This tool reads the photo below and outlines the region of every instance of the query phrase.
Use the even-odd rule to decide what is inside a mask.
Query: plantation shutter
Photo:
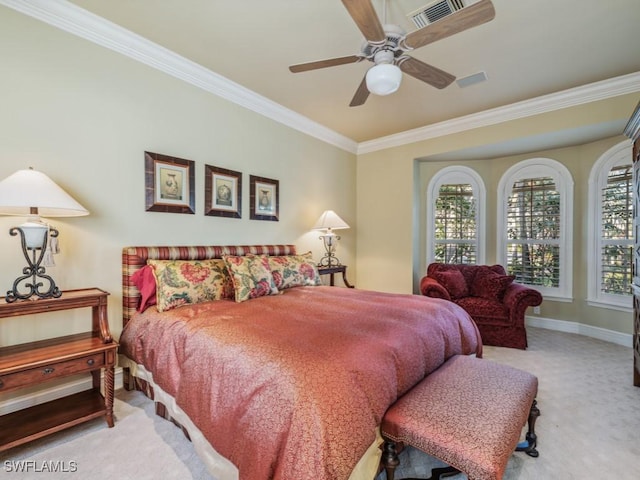
[[[614,166],[609,172],[606,185],[601,192],[601,269],[600,288],[603,293],[630,295],[630,288],[632,280],[633,245],[633,180],[632,165]]]
[[[462,263],[475,264],[477,260],[477,250],[478,246],[477,233],[477,205],[472,186],[468,184],[442,184],[439,189],[439,193],[435,203],[435,261],[442,263]]]
[[[507,269],[510,274],[515,275],[517,282],[534,286],[549,287],[558,287],[560,283],[560,196],[552,177],[540,177],[517,180],[514,184],[507,203]]]

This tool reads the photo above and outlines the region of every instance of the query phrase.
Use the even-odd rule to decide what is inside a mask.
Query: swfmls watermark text
[[[36,460],[7,460],[2,463],[3,470],[7,473],[74,473],[78,471],[78,464],[76,461],[56,460],[34,461]]]

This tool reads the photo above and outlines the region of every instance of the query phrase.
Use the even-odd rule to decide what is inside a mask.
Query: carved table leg
[[[350,284],[348,280],[347,281],[346,272],[346,267],[344,271],[343,269],[342,275],[343,281],[346,287],[347,286],[349,288],[354,288],[354,285]]]
[[[106,419],[107,423],[110,428],[114,426],[113,410],[114,396],[114,367],[113,366],[105,368],[105,388],[104,386],[105,393],[104,397],[105,399],[106,415]]]
[[[382,461],[382,465],[384,466],[387,480],[394,480],[395,476],[395,471],[400,462],[397,454],[396,443],[391,440],[385,439],[383,446]],[[462,472],[454,467],[448,466],[446,467],[436,468],[432,469],[430,478],[424,480],[440,480],[452,475],[456,475]],[[406,478],[403,480],[423,480],[423,479]]]
[[[383,446],[382,463],[385,469],[387,480],[394,480],[395,470],[399,463],[398,455],[396,449],[396,443],[390,440],[385,439]]]
[[[534,400],[531,407],[528,422],[528,429],[525,441],[518,444],[516,451],[524,451],[528,455],[532,457],[538,457],[539,453],[536,448],[537,444],[537,436],[535,433],[535,424],[537,419],[540,415],[540,412],[537,406],[537,401]]]

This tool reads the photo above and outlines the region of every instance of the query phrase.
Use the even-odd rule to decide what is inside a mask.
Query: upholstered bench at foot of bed
[[[508,461],[514,450],[526,451],[530,456],[537,456],[536,444],[537,440],[534,430],[535,421],[539,413],[535,400],[538,384],[537,377],[521,370],[478,358],[463,356],[454,356],[391,406],[384,416],[381,427],[384,443],[382,460],[388,480],[393,480],[395,469],[399,464],[396,447],[397,442],[412,446],[447,463],[453,468],[435,469],[432,473],[432,479],[440,478],[441,474],[464,472],[470,480],[501,480]],[[529,426],[525,442],[518,443],[523,427],[528,420]]]

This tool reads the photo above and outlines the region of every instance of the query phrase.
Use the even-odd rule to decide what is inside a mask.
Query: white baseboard
[[[633,335],[614,331],[602,328],[587,325],[576,322],[572,322],[541,317],[525,316],[526,325],[531,326],[570,333],[574,333],[590,337],[631,348],[633,344]]]
[[[0,415],[3,415],[60,398],[87,390],[92,388],[92,378],[90,377],[74,380],[70,382],[47,388],[34,392],[23,395],[0,402]],[[122,388],[123,384],[122,372],[122,368],[116,368],[115,371],[114,385],[115,389]]]

